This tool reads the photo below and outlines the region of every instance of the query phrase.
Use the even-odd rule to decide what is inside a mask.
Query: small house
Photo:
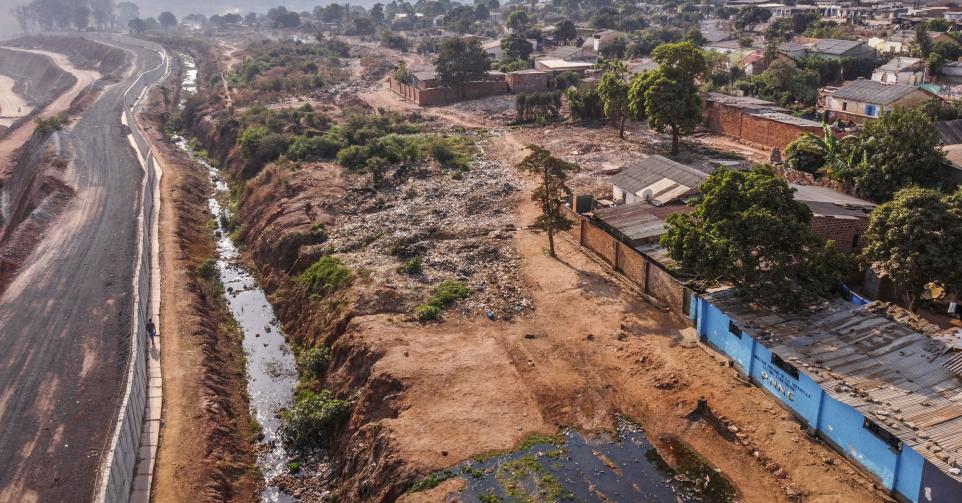
[[[659,206],[679,200],[697,193],[699,185],[707,178],[708,173],[658,155],[652,155],[637,162],[611,177],[613,200],[617,203],[631,204],[639,202],[645,202],[653,206]]]
[[[828,113],[831,121],[838,119],[848,121],[863,122],[867,119],[875,118],[885,111],[901,107],[906,108],[919,106],[933,99],[940,99],[937,95],[922,87],[893,83],[884,83],[873,80],[860,79],[846,82],[840,87],[828,87],[820,89],[817,106],[819,111]]]

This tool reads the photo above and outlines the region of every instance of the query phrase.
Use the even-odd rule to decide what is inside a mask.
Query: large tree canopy
[[[692,205],[694,211],[670,215],[667,219],[668,229],[660,241],[683,271],[692,274],[709,283],[730,282],[745,296],[762,304],[794,308],[819,296],[827,295],[837,284],[848,261],[833,245],[814,235],[809,226],[812,214],[806,205],[795,200],[792,189],[768,165],[760,165],[747,172],[719,168],[709,176],[701,186],[702,195]]]
[[[482,48],[479,40],[467,41],[461,38],[451,38],[444,41],[440,47],[434,62],[438,78],[442,85],[456,89],[463,97],[465,82],[484,79],[487,75],[490,62],[486,53]]]
[[[661,45],[652,52],[653,58],[660,66],[655,70],[638,74],[632,79],[628,95],[628,102],[631,113],[635,118],[647,118],[650,127],[660,132],[670,132],[672,139],[672,155],[678,154],[679,136],[693,133],[695,127],[702,123],[702,105],[695,79],[705,74],[707,67],[703,52],[688,41]]]
[[[937,173],[945,159],[938,134],[930,117],[919,109],[898,109],[884,114],[879,118],[868,122],[859,140],[859,147],[862,152],[862,160],[853,173],[840,173],[841,178],[853,181],[859,194],[876,201],[887,201],[900,189],[912,185],[926,185],[934,182]]]
[[[876,273],[886,273],[904,291],[913,309],[925,283],[935,281],[958,293],[962,293],[962,256],[959,252],[962,248],[962,189],[949,197],[933,190],[913,187],[899,191],[892,200],[881,205],[873,211],[866,236],[867,244],[861,257]]]

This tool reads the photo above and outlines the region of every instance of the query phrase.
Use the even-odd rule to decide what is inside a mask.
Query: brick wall
[[[798,137],[807,132],[819,135],[823,134],[820,127],[807,127],[780,122],[763,117],[746,114],[739,108],[712,101],[706,101],[705,111],[706,125],[713,133],[724,135],[769,149],[776,148],[783,151],[786,146]]]
[[[551,73],[545,72],[534,72],[526,71],[524,72],[514,72],[506,74],[506,82],[511,92],[515,93],[526,92],[534,92],[548,90]]]
[[[457,90],[440,87],[420,89],[412,85],[401,83],[392,78],[389,81],[389,86],[395,93],[416,103],[420,106],[430,106],[441,105],[462,100],[459,96]],[[463,100],[470,100],[508,92],[508,84],[502,80],[483,81],[469,82],[465,85]]]
[[[622,243],[604,230],[592,224],[569,208],[565,207],[564,212],[567,217],[577,223],[566,233],[582,246],[598,256],[642,291],[666,305],[674,313],[683,318],[687,317],[683,311],[684,286],[645,255]]]
[[[816,216],[811,219],[811,228],[815,234],[826,239],[830,239],[835,241],[839,250],[847,253],[856,252],[860,250],[864,247],[865,243],[864,235],[867,229],[869,221],[867,214],[864,218],[851,218],[847,219],[835,218],[827,216]],[[855,248],[852,246],[855,236],[858,236]]]

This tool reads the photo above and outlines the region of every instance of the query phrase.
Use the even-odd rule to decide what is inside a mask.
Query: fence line
[[[123,114],[137,149],[144,160],[146,172],[142,184],[140,212],[138,216],[138,241],[135,274],[136,287],[133,293],[133,318],[131,340],[131,348],[126,387],[111,445],[100,475],[101,484],[96,499],[98,503],[129,502],[147,403],[147,338],[146,321],[150,318],[151,294],[151,283],[152,231],[154,224],[154,195],[157,183],[155,159],[148,143],[134,121],[134,109],[150,82],[159,81],[167,71],[168,65],[166,51],[161,50],[162,61],[160,65],[141,74],[123,93]]]

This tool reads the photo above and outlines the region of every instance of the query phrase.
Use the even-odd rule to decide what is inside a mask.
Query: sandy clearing
[[[71,89],[54,100],[40,113],[38,117],[47,117],[67,111],[74,99],[85,89],[102,76],[98,71],[79,69],[72,65],[66,55],[40,50],[31,50],[13,47],[3,47],[6,49],[33,53],[48,56],[60,68],[75,77],[77,81]],[[12,153],[30,138],[35,128],[35,122],[29,122],[13,131],[7,138],[0,142],[0,173],[4,169]]]
[[[34,108],[28,104],[27,100],[13,91],[15,80],[8,76],[0,74],[0,126],[10,126],[18,119],[30,113]]]

